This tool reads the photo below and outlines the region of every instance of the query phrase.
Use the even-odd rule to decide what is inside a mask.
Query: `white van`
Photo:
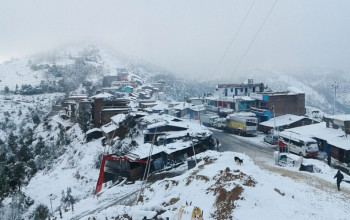
[[[297,133],[289,131],[284,131],[279,133],[280,139],[283,143],[284,144],[288,146],[288,151],[304,157],[317,157],[318,155],[319,150],[318,148],[317,141],[308,137],[303,136]]]

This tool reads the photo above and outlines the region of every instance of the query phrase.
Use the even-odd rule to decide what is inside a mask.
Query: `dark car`
[[[264,141],[272,145],[277,145],[278,143],[278,136],[276,135],[270,134],[264,137]]]

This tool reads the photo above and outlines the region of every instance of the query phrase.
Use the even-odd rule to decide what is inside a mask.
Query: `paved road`
[[[261,157],[268,158],[272,160],[273,160],[273,153],[276,149],[271,146],[272,147],[262,147],[254,143],[253,143],[246,139],[233,134],[225,133],[223,131],[215,129],[209,128],[211,129],[209,130],[213,132],[213,138],[217,138],[221,144],[222,145],[220,151],[233,151],[243,153],[247,155],[253,159],[257,159]]]

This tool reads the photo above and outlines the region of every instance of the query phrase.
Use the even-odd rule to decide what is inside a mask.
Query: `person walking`
[[[340,190],[340,184],[344,178],[344,176],[340,171],[339,169],[337,173],[334,177],[335,178],[337,178],[337,186],[339,192]]]

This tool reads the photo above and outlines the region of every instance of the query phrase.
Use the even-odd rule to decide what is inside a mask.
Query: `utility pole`
[[[274,116],[274,135],[276,131],[276,122],[275,117],[276,119],[275,114],[275,107],[273,104],[272,108]]]
[[[333,111],[333,115],[335,115],[336,111],[335,111],[336,97],[336,92],[338,87],[339,87],[335,81],[333,85],[332,83],[332,89],[334,89],[334,96]]]
[[[191,139],[193,151],[196,165],[197,167],[197,162],[196,155],[193,142],[193,138],[191,135]]]

